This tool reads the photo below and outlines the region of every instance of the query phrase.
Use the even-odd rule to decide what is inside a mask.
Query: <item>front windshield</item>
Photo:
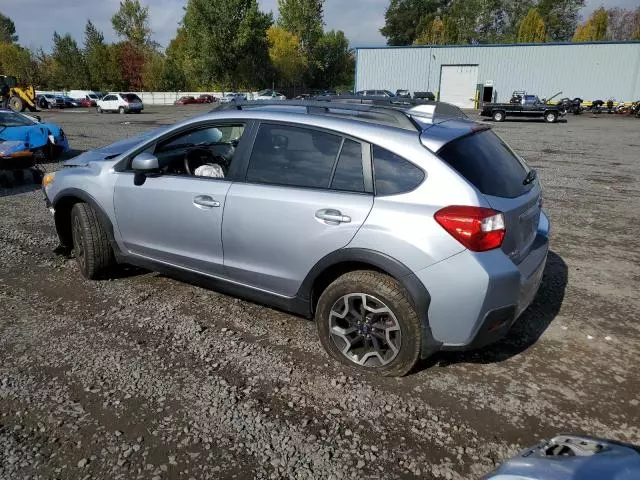
[[[36,123],[36,121],[25,115],[13,112],[6,112],[2,111],[4,112],[0,112],[0,125],[4,127],[28,126],[32,125]]]
[[[270,90],[264,90],[260,92],[259,91],[259,96],[271,96],[273,92]]]

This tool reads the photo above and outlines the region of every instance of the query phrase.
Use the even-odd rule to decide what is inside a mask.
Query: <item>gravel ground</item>
[[[640,122],[629,118],[584,115],[553,126],[537,122],[506,122],[493,127],[538,170],[545,188],[545,204],[553,223],[552,250],[539,295],[505,340],[483,350],[461,354],[443,353],[423,363],[416,373],[401,379],[378,378],[356,374],[331,361],[321,348],[312,322],[148,272],[123,269],[116,280],[91,282],[81,279],[73,260],[56,252],[57,238],[40,190],[28,185],[0,191],[0,479],[44,479],[409,478],[476,479],[519,450],[559,431],[602,436],[640,443],[640,375],[634,366],[640,361],[639,285],[640,281],[640,242],[634,228],[640,208],[639,182]],[[41,115],[62,125],[77,153],[207,110],[200,106],[151,108],[142,115],[118,116],[75,111],[45,112]]]

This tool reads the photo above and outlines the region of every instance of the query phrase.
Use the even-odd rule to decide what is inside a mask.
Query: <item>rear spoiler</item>
[[[454,140],[473,134],[491,129],[491,125],[484,123],[480,123],[469,120],[457,118],[451,118],[426,126],[420,135],[421,144],[435,154],[449,143]]]

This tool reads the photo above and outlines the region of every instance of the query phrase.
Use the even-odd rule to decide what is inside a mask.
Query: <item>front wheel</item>
[[[76,203],[71,210],[71,221],[73,248],[78,266],[83,276],[88,279],[96,279],[105,277],[116,262],[107,235],[99,221],[95,211],[88,203]]]
[[[24,111],[26,107],[25,107],[24,103],[21,98],[16,96],[12,96],[9,100],[9,108],[15,112],[20,112]]]
[[[103,113],[103,109],[99,106],[97,108],[97,112],[98,114],[102,114]]]
[[[494,111],[492,115],[493,120],[496,122],[503,122],[506,116],[504,112],[502,111]]]
[[[395,279],[378,272],[362,270],[346,273],[330,284],[320,296],[316,309],[315,318],[320,339],[325,349],[331,356],[345,365],[385,376],[404,376],[414,367],[419,357],[421,342],[421,325],[418,313],[405,290]]]
[[[545,113],[545,117],[544,118],[546,123],[554,123],[556,122],[558,118],[558,114],[557,113],[553,111],[550,111]]]

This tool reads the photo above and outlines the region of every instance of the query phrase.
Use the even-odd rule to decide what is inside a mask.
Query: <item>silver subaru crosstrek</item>
[[[418,361],[440,350],[459,350],[479,347],[500,339],[531,302],[538,289],[547,257],[549,223],[542,209],[541,188],[534,171],[486,125],[474,122],[453,106],[437,102],[418,106],[368,105],[325,102],[242,103],[79,155],[42,181],[62,246],[73,248],[81,273],[88,279],[105,277],[116,263],[132,264],[205,284],[211,288],[315,319],[320,339],[329,354],[345,364],[385,375],[405,375]]]

